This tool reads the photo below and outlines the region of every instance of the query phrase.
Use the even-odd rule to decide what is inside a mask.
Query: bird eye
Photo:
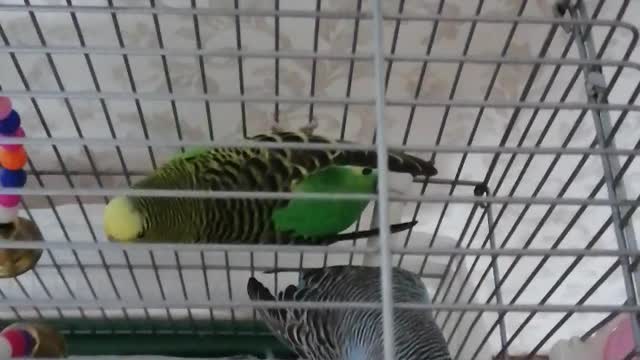
[[[368,168],[363,168],[362,171],[362,175],[370,175],[372,173],[372,169],[367,167]]]

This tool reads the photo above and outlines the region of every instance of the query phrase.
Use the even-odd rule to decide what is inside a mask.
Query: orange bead
[[[26,152],[22,146],[19,150],[12,151],[8,151],[4,148],[0,146],[0,165],[4,168],[10,170],[16,170],[20,169],[24,167],[27,161],[27,156]]]

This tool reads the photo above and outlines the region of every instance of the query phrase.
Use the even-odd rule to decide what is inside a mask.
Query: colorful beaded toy
[[[24,187],[27,179],[26,173],[23,169],[27,161],[27,154],[22,144],[0,144],[0,178],[0,185],[5,188],[16,187]],[[19,114],[12,108],[12,104],[9,98],[5,97],[0,97],[0,137],[25,137],[25,133],[21,125],[21,120]],[[8,223],[12,222],[16,219],[21,198],[21,195],[0,194],[0,223]]]
[[[27,330],[16,328],[14,329],[7,329],[0,333],[0,359],[20,358],[29,357],[32,353],[36,344],[36,342],[32,335]]]
[[[0,360],[16,358],[65,358],[67,355],[67,345],[64,337],[56,328],[41,322],[18,322],[9,325],[0,331]]]

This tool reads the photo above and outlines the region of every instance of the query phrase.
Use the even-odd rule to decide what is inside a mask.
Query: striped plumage
[[[376,151],[353,150],[270,149],[260,148],[212,148],[193,152],[176,157],[147,177],[134,185],[134,189],[157,189],[290,192],[291,187],[311,174],[331,166],[358,166],[375,168],[377,164]],[[334,237],[308,239],[288,233],[275,231],[271,216],[274,210],[287,205],[288,200],[250,199],[228,199],[128,197],[127,207],[134,213],[140,213],[142,218],[133,225],[142,227],[138,234],[127,235],[132,239],[113,239],[123,241],[160,241],[197,242],[210,241],[254,243],[283,243],[328,244]],[[413,156],[397,152],[389,152],[389,171],[429,176],[434,176],[437,172],[431,161],[426,161]],[[258,135],[249,139],[260,142],[333,143],[333,141],[323,137],[302,132],[276,131],[269,134]],[[108,224],[111,229],[117,225],[104,223],[106,229]],[[127,220],[120,217],[116,222]]]
[[[383,360],[382,311],[373,309],[336,308],[326,309],[312,308],[308,309],[260,308],[258,312],[265,323],[279,338],[302,358],[310,360]],[[334,266],[326,268],[304,269],[299,287],[291,285],[278,294],[278,301],[355,302],[381,302],[380,279],[380,270],[376,267],[354,266]],[[399,360],[451,360],[445,340],[433,318],[430,311],[394,308],[396,356]],[[430,301],[424,284],[417,275],[399,268],[394,268],[392,274],[394,302],[417,303],[426,303]],[[253,277],[248,281],[247,290],[250,298],[255,301],[272,301],[276,300],[269,290]]]

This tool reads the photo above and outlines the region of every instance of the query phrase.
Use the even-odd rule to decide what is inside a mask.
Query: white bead
[[[14,221],[17,217],[18,212],[20,208],[20,207],[19,203],[18,205],[9,208],[0,206],[0,223],[3,224],[9,223]]]
[[[11,359],[12,350],[11,346],[9,342],[4,336],[0,336],[0,360]]]

